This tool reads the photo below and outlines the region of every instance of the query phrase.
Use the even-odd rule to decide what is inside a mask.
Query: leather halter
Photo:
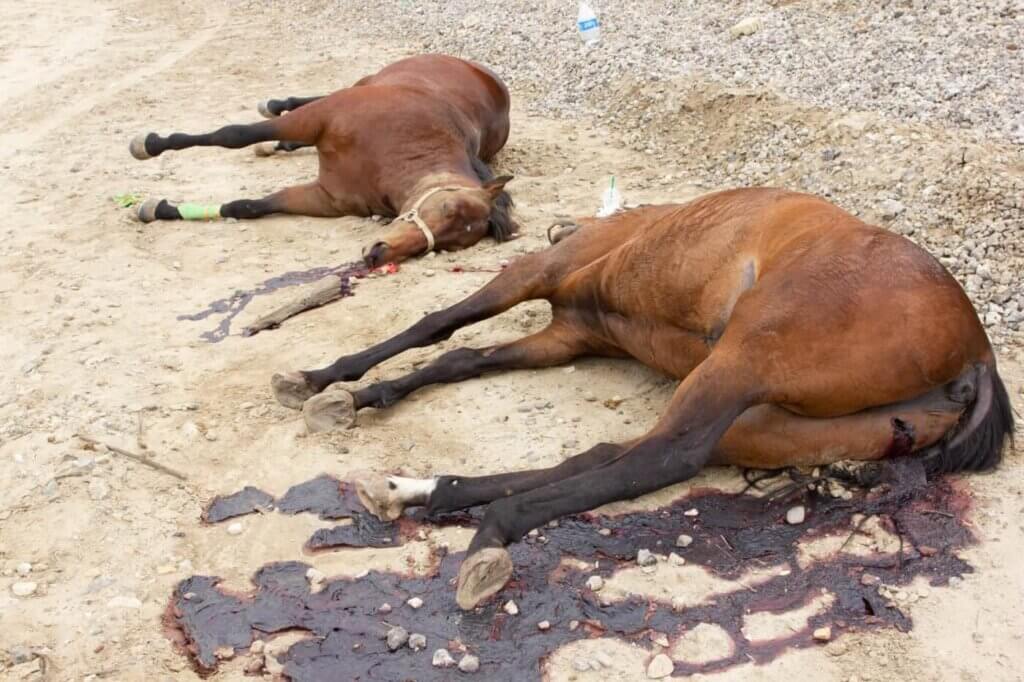
[[[435,246],[435,238],[433,233],[429,227],[420,216],[419,211],[420,208],[427,198],[439,192],[446,191],[456,191],[470,189],[466,187],[448,186],[432,188],[419,197],[410,210],[396,217],[395,220],[399,220],[415,224],[425,236],[427,243],[427,250],[423,253],[428,253],[434,250]]]

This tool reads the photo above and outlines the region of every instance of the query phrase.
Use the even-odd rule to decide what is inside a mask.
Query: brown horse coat
[[[319,370],[275,376],[273,385],[280,402],[302,408],[312,428],[354,417],[353,409],[387,406],[423,385],[461,380],[495,370],[558,365],[583,355],[630,356],[681,381],[659,422],[646,434],[625,444],[601,444],[551,469],[481,477],[443,476],[425,481],[369,476],[360,485],[366,506],[384,518],[395,518],[406,505],[423,504],[433,513],[490,503],[460,573],[459,603],[467,609],[501,588],[513,570],[504,546],[553,518],[648,493],[691,477],[709,462],[727,463],[763,469],[915,454],[929,473],[994,467],[1014,423],[987,336],[962,288],[935,259],[907,239],[867,224],[820,198],[773,189],[740,189],[708,195],[683,205],[645,207],[602,219],[585,219],[548,250],[523,257],[472,296],[448,309],[428,316],[394,338]],[[349,392],[331,383],[356,380],[372,366],[407,349],[443,340],[461,326],[501,313],[524,300],[541,298],[552,303],[552,320],[546,330],[487,350],[458,349],[407,376]]]
[[[509,91],[497,76],[484,66],[445,55],[422,55],[398,61],[348,87],[324,97],[292,98],[263,102],[259,108],[270,120],[250,125],[231,125],[205,135],[172,134],[164,138],[154,133],[134,138],[130,150],[137,159],[151,158],[167,150],[211,145],[236,148],[268,141],[281,141],[271,149],[289,150],[312,145],[318,150],[319,172],[316,181],[282,190],[262,199],[234,201],[199,212],[161,200],[150,200],[138,212],[141,220],[220,217],[253,218],[276,212],[326,217],[383,215],[399,217],[389,235],[363,250],[369,265],[402,260],[432,248],[451,250],[469,247],[488,234],[503,241],[516,229],[508,213],[511,202],[503,188],[509,177],[494,179],[487,164],[509,139]],[[420,221],[408,214],[415,205]]]

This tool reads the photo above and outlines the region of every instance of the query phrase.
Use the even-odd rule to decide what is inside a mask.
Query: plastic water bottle
[[[607,217],[617,212],[622,206],[622,198],[616,186],[616,181],[613,175],[610,180],[609,186],[602,195],[602,204],[601,208],[597,213],[597,217]]]
[[[587,2],[581,0],[579,3],[579,10],[577,24],[580,36],[585,44],[590,45],[597,43],[600,37],[600,25],[596,14]]]

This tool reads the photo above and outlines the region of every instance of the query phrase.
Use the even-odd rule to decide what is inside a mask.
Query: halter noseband
[[[433,188],[424,193],[414,204],[411,209],[396,217],[395,220],[399,220],[415,224],[421,231],[425,237],[427,242],[427,250],[423,253],[428,253],[434,250],[435,246],[435,238],[433,233],[429,227],[419,215],[419,209],[427,198],[439,192],[446,191],[456,191],[470,189],[465,187],[447,186]]]

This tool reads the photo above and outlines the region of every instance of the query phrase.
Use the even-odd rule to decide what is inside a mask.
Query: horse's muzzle
[[[375,243],[368,248],[364,248],[362,253],[364,262],[368,267],[373,268],[379,267],[385,263],[387,257],[390,252],[390,246],[385,242],[381,241]]]

